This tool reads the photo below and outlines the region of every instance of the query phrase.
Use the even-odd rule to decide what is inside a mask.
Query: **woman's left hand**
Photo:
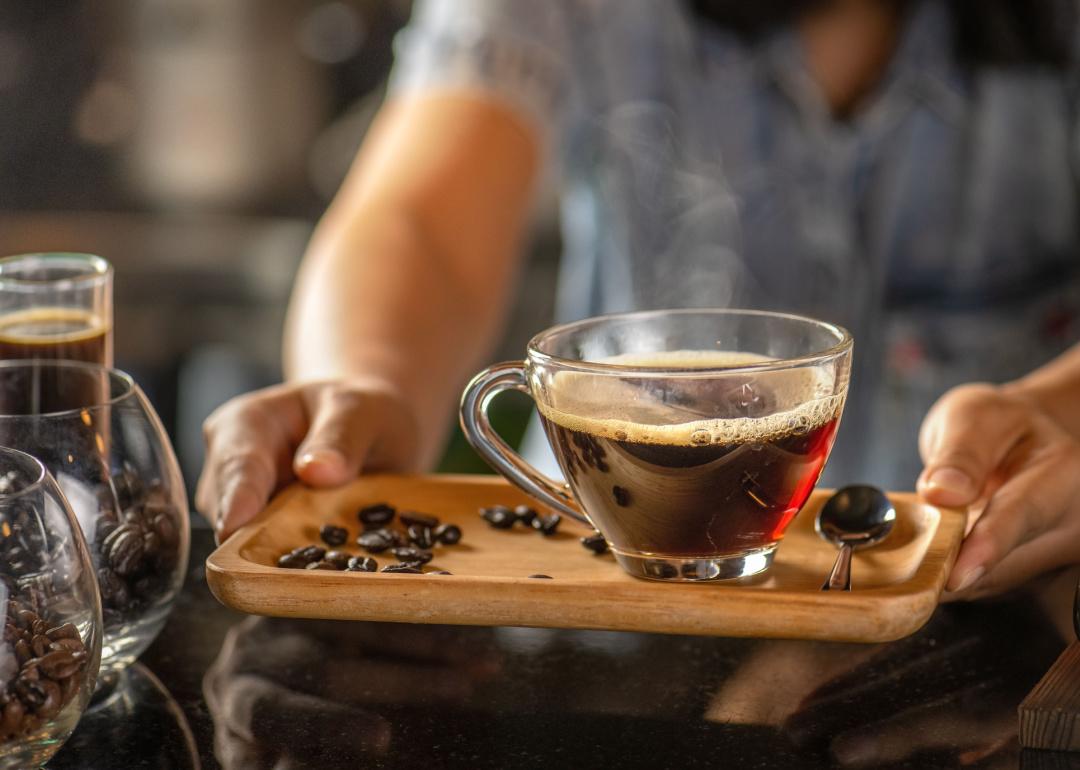
[[[923,498],[934,505],[970,507],[969,529],[946,586],[946,598],[972,599],[1002,592],[1058,567],[1080,562],[1080,442],[1051,419],[1032,401],[1006,387],[972,383],[949,390],[932,408],[922,424],[919,444],[925,468],[918,479],[918,489]]]

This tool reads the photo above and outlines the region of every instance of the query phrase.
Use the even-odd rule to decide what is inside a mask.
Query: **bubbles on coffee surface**
[[[549,386],[550,402],[538,404],[543,417],[571,430],[617,441],[678,446],[704,446],[770,442],[789,434],[802,435],[836,418],[843,406],[843,396],[832,395],[833,388],[822,371],[814,369],[795,369],[728,372],[720,371],[769,363],[775,359],[752,353],[733,351],[683,350],[648,353],[630,353],[606,358],[597,363],[665,370],[671,376],[613,378],[578,372],[560,372]],[[679,372],[696,372],[705,369],[718,369],[716,377],[680,377]]]

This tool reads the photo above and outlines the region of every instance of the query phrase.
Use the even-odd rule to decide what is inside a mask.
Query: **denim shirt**
[[[391,93],[464,87],[505,103],[531,125],[547,148],[559,183],[564,245],[557,310],[560,321],[622,310],[680,306],[759,307],[803,313],[845,325],[855,336],[855,361],[848,403],[826,483],[869,482],[910,489],[918,472],[917,433],[924,412],[947,388],[966,381],[1007,381],[1042,364],[1080,338],[1080,261],[1077,257],[1076,132],[1074,74],[1034,68],[970,70],[954,59],[949,15],[941,2],[924,0],[909,13],[899,46],[881,83],[853,119],[837,122],[807,68],[796,32],[785,28],[753,46],[692,15],[683,3],[628,0],[422,0],[399,39]]]

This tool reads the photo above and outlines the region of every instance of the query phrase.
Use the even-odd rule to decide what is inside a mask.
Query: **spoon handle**
[[[822,586],[822,591],[835,590],[850,591],[850,583],[851,561],[853,549],[850,544],[843,544],[835,561],[831,572],[828,578]]]

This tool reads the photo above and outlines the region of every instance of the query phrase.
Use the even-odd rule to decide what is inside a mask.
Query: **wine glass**
[[[180,590],[188,561],[190,530],[186,494],[179,467],[166,434],[151,405],[128,374],[93,363],[66,361],[0,361],[0,443],[34,454],[51,472],[68,500],[86,538],[100,587],[104,624],[101,671],[104,682],[135,660],[159,633]]]
[[[98,670],[103,632],[100,599],[88,549],[75,519],[55,481],[40,461],[25,453],[0,446],[0,606],[3,610],[3,636],[0,642],[0,770],[38,766],[52,756],[71,733],[90,700]]]

